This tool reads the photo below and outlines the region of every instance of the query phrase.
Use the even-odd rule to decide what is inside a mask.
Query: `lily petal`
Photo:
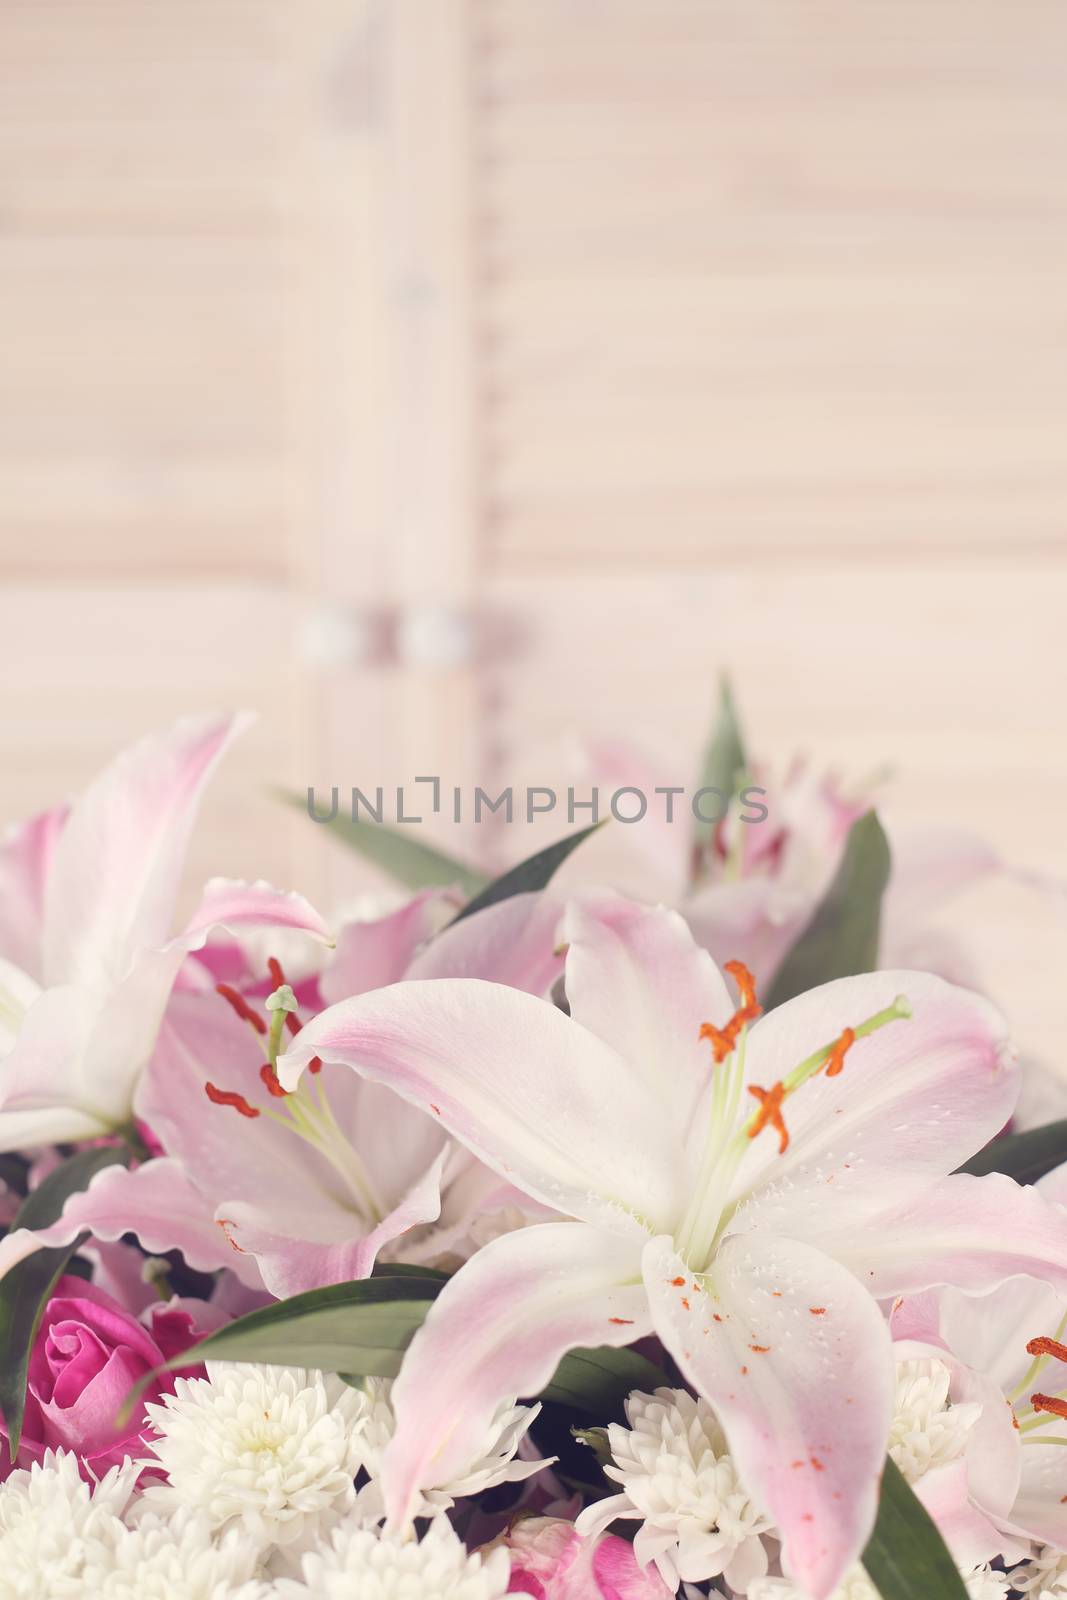
[[[968,1475],[968,1463],[962,1459],[930,1470],[914,1485],[915,1493],[933,1520],[961,1568],[969,1570],[1008,1552],[1006,1536],[973,1500]],[[1014,1547],[1011,1552],[1011,1558],[1020,1559],[1026,1552],[1024,1547]]]
[[[723,1027],[735,1008],[725,982],[708,953],[698,947],[680,914],[665,908],[645,906],[606,891],[588,893],[568,905],[562,933],[568,948],[566,968],[566,991],[572,1017],[644,1072],[649,1086],[684,1140],[695,1107],[712,1074],[709,1045],[699,1037],[703,1021]]]
[[[42,976],[42,953],[45,889],[57,842],[68,815],[68,807],[60,806],[6,830],[0,841],[0,956],[39,981]]]
[[[549,1381],[561,1357],[572,1348],[627,1345],[650,1331],[646,1300],[640,1281],[640,1256],[632,1242],[580,1223],[551,1223],[526,1228],[497,1239],[478,1252],[445,1286],[409,1347],[391,1395],[397,1429],[382,1461],[382,1487],[390,1524],[405,1528],[421,1490],[462,1475],[476,1456],[501,1402],[537,1392]]]
[[[41,992],[39,985],[25,970],[0,957],[0,1061],[4,1060],[15,1044],[29,1008],[37,999]]]
[[[653,1240],[645,1250],[644,1275],[657,1332],[689,1380],[717,1410],[742,1479],[755,1499],[775,1519],[784,1537],[783,1561],[790,1575],[818,1600],[825,1600],[860,1554],[873,1526],[894,1396],[894,1370],[888,1329],[876,1304],[844,1269],[809,1245],[791,1239],[750,1236],[727,1238],[707,1274],[696,1280],[668,1239]]]
[[[333,1004],[355,995],[399,981],[406,973],[417,952],[457,908],[451,890],[431,889],[416,895],[384,917],[346,922],[340,929],[335,956],[319,978],[319,990],[326,1004]]]
[[[416,956],[405,975],[410,979],[474,977],[500,983],[541,996],[547,995],[563,968],[562,956],[557,953],[557,932],[564,907],[550,892],[520,894],[495,904],[449,925]]]
[[[102,1008],[92,996],[74,986],[62,986],[42,992],[27,1008],[12,1049],[0,1066],[0,1151],[28,1149],[47,1144],[93,1138],[110,1133],[123,1116],[117,1113],[107,1078],[94,1084],[86,1070],[86,1042],[100,1018]]]
[[[1019,1493],[1012,1511],[1011,1524],[1027,1536],[1063,1549],[1067,1546],[1067,1506],[1064,1502],[1064,1446],[1051,1444],[1028,1443],[1021,1450],[1022,1464]]]
[[[681,1151],[651,1090],[625,1061],[600,1040],[549,1003],[503,985],[475,979],[438,979],[406,982],[340,1003],[309,1022],[277,1064],[281,1084],[291,1090],[311,1057],[348,1066],[427,1111],[494,1170],[538,1200],[570,1215],[626,1232],[648,1231],[638,1219],[652,1218],[670,1229],[683,1200]]]
[[[264,880],[252,882],[215,877],[208,882],[187,927],[168,947],[191,951],[201,949],[215,929],[224,928],[233,932],[262,928],[307,934],[318,941],[330,944],[332,938],[329,928],[315,908],[300,894],[279,889]]]
[[[937,911],[952,897],[1001,869],[1002,863],[987,842],[962,830],[947,828],[892,830],[893,870],[884,901],[887,922],[903,925],[914,922]]]
[[[1016,1278],[1007,1291],[977,1296],[946,1287],[921,1297],[921,1301],[934,1300],[938,1304],[940,1337],[956,1357],[970,1368],[988,1375],[1005,1394],[1015,1390],[1032,1362],[1025,1346],[1033,1337],[1054,1335],[1066,1308],[1062,1296],[1049,1284],[1036,1278]],[[1051,1393],[1067,1386],[1067,1369],[1054,1362],[1050,1363]],[[907,1297],[902,1304],[906,1307],[913,1302]],[[893,1330],[897,1338],[897,1323],[894,1317]]]
[[[224,1207],[230,1242],[255,1257],[267,1289],[278,1298],[286,1298],[317,1287],[369,1277],[381,1249],[415,1227],[436,1221],[441,1213],[442,1173],[450,1152],[447,1146],[415,1185],[374,1229],[361,1236],[358,1219],[353,1216],[345,1237],[332,1242],[322,1242],[295,1227],[284,1233],[265,1222],[263,1210],[238,1200]],[[311,1218],[311,1226],[321,1231],[322,1218]],[[280,1207],[281,1217],[290,1220],[286,1207]]]
[[[988,1291],[1016,1275],[1037,1278],[1067,1295],[1067,1212],[1001,1173],[977,1177],[957,1173],[927,1187],[904,1206],[886,1210],[858,1232],[844,1215],[824,1245],[879,1298],[915,1293],[939,1284],[950,1284],[972,1295]]]
[[[161,945],[168,936],[182,865],[204,787],[229,744],[250,722],[244,715],[184,719],[165,733],[152,735],[120,754],[75,804],[56,845],[45,896],[44,973],[48,984],[74,983],[103,988],[122,980],[138,949]]]
[[[21,1229],[0,1241],[0,1274],[39,1248],[70,1244],[85,1230],[101,1241],[113,1241],[133,1232],[150,1254],[179,1248],[190,1266],[199,1271],[213,1271],[225,1266],[235,1271],[245,1282],[261,1283],[253,1262],[236,1252],[177,1162],[160,1157],[130,1171],[117,1163],[98,1172],[85,1190],[68,1198],[60,1218],[47,1228],[32,1231]]]
[[[684,915],[698,945],[708,950],[717,963],[736,958],[744,961],[756,977],[758,988],[767,990],[781,962],[817,905],[817,892],[796,890],[770,876],[758,876],[729,883],[718,882],[696,892],[684,905]]]
[[[854,1235],[857,1217],[880,1211],[909,1191],[959,1165],[997,1133],[1010,1117],[1018,1087],[1018,1069],[1002,1017],[985,999],[928,974],[894,971],[841,979],[798,996],[757,1021],[748,1036],[746,1082],[767,1087],[786,1077],[804,1058],[904,995],[911,1005],[912,1017],[894,1021],[851,1046],[839,1076],[815,1076],[785,1103],[790,1145],[783,1157],[769,1135],[753,1140],[734,1190],[745,1205],[746,1223],[821,1242],[827,1221]]]

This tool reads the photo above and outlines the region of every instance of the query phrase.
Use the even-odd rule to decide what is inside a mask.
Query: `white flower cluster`
[[[1026,1596],[1026,1600],[1063,1600],[1067,1595],[1067,1554],[1048,1545],[1037,1549],[1029,1560],[1012,1570],[1010,1577],[1012,1588]]]
[[[174,1394],[147,1409],[156,1430],[148,1458],[113,1469],[97,1482],[83,1480],[76,1455],[51,1452],[27,1470],[15,1470],[0,1486],[0,1600],[297,1600],[310,1595],[331,1600],[496,1600],[507,1592],[510,1564],[506,1550],[470,1555],[441,1512],[463,1495],[529,1476],[545,1463],[513,1459],[535,1411],[509,1406],[460,1480],[434,1487],[421,1509],[434,1518],[424,1538],[399,1540],[383,1531],[376,1473],[393,1425],[388,1383],[371,1381],[364,1391],[316,1371],[264,1366],[209,1363],[205,1379],[178,1380]],[[358,1492],[354,1481],[362,1473],[367,1481]]]
[[[0,1600],[372,1600],[498,1600],[510,1593],[512,1559],[506,1539],[471,1553],[445,1515],[459,1499],[528,1477],[549,1463],[516,1457],[537,1408],[504,1406],[462,1474],[424,1489],[418,1513],[429,1522],[421,1537],[400,1537],[384,1525],[380,1478],[383,1456],[395,1428],[388,1381],[371,1379],[358,1389],[333,1376],[297,1368],[208,1363],[206,1378],[177,1381],[175,1392],[147,1410],[156,1431],[145,1455],[88,1482],[75,1456],[58,1451],[0,1483]],[[637,1523],[633,1546],[640,1600],[661,1596],[744,1596],[748,1600],[808,1600],[781,1569],[777,1528],[748,1495],[711,1406],[679,1388],[629,1396],[626,1426],[611,1423],[603,1432],[605,1473],[622,1491],[587,1507],[574,1526],[591,1544],[618,1520]],[[952,1401],[949,1369],[935,1357],[900,1361],[889,1451],[910,1482],[960,1461],[981,1408]],[[1042,1546],[1007,1574],[985,1562],[960,1572],[970,1600],[1067,1600],[1067,1554]],[[879,1600],[872,1580],[857,1566],[838,1587],[831,1600]],[[581,1590],[590,1595],[622,1592],[611,1588]]]

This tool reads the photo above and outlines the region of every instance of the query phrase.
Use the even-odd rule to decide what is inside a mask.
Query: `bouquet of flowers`
[[[150,1596],[170,1600],[498,1600],[662,1600],[674,1594],[773,1600],[986,1600],[1067,1593],[1067,1122],[1013,1131],[1020,1070],[1001,1016],[956,948],[925,936],[925,913],[961,884],[1001,865],[973,839],[889,840],[869,802],[797,768],[747,812],[737,802],[754,775],[727,697],[702,775],[725,798],[722,816],[661,838],[666,906],[598,886],[559,889],[554,871],[592,830],[580,830],[494,879],[390,836],[389,859],[408,890],[374,914],[328,921],[302,897],[264,884],[212,879],[182,931],[172,925],[181,866],[201,793],[244,718],[192,719],[127,751],[77,800],[9,832],[0,856],[0,1597]],[[382,832],[348,827],[348,841],[374,854]]]

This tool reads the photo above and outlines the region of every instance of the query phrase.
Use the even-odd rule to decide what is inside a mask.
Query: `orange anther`
[[[270,976],[275,988],[280,987],[286,983],[285,975],[280,963],[275,957],[269,957],[267,963]]]
[[[767,1090],[751,1084],[747,1089],[760,1103],[759,1108],[748,1131],[748,1138],[754,1138],[768,1126],[772,1127],[779,1133],[779,1154],[784,1154],[789,1144],[789,1136],[782,1114],[782,1103],[784,1095],[784,1084],[780,1081]]]
[[[1033,1356],[1050,1356],[1067,1364],[1067,1345],[1049,1337],[1039,1336],[1029,1341],[1026,1346],[1027,1353]]]
[[[1053,1396],[1049,1396],[1039,1393],[1035,1393],[1030,1396],[1030,1404],[1036,1412],[1046,1412],[1067,1420],[1067,1401]]]
[[[716,1028],[713,1024],[706,1022],[701,1025],[699,1035],[700,1039],[707,1039],[712,1043],[713,1057],[716,1064],[723,1062],[733,1050],[735,1041],[735,1033],[732,1028],[732,1019],[723,1030]]]
[[[741,1002],[739,1012],[745,1021],[753,1021],[758,1017],[762,1009],[757,1000],[754,977],[748,968],[739,960],[732,960],[725,963],[724,970],[733,977],[739,991]]]
[[[749,969],[739,961],[730,961],[725,964],[725,969],[734,979],[739,991],[741,1003],[724,1027],[720,1029],[708,1021],[701,1025],[699,1037],[712,1043],[714,1061],[718,1065],[731,1054],[743,1027],[760,1015],[761,1009],[756,998],[755,981]]]
[[[833,1077],[839,1075],[844,1067],[846,1054],[855,1042],[855,1031],[848,1026],[843,1031],[838,1040],[834,1043],[826,1060],[825,1071],[827,1077]]]

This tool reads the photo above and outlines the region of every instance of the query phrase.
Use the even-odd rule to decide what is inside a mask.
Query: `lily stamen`
[[[276,1098],[287,1098],[288,1092],[282,1086],[274,1070],[269,1063],[264,1063],[260,1069],[260,1078],[271,1095]]]
[[[1030,1340],[1026,1346],[1027,1353],[1033,1356],[1042,1356],[1054,1358],[1067,1364],[1067,1346],[1058,1339],[1044,1336],[1039,1336]]]
[[[752,1140],[769,1125],[779,1133],[779,1155],[784,1154],[789,1144],[789,1134],[782,1115],[782,1102],[785,1091],[783,1083],[780,1081],[767,1090],[752,1085],[748,1086],[748,1092],[759,1100],[760,1104],[757,1112],[746,1128],[747,1137]]]
[[[1044,1352],[1032,1352],[1028,1347],[1028,1353],[1034,1354],[1034,1359],[1021,1380],[1010,1392],[1007,1397],[1009,1401],[1013,1405],[1031,1390],[1039,1374],[1046,1364],[1049,1358]],[[1058,1343],[1067,1328],[1067,1311],[1061,1318],[1050,1343]]]
[[[783,1113],[784,1102],[823,1070],[835,1077],[842,1071],[847,1054],[857,1042],[912,1014],[908,998],[899,994],[890,1004],[858,1024],[844,1028],[835,1038],[810,1054],[780,1080],[767,1088],[745,1083],[745,1053],[748,1021],[759,1012],[752,976],[740,962],[726,963],[740,990],[741,1005],[722,1030],[707,1022],[700,1028],[700,1037],[711,1039],[717,1068],[710,1087],[710,1124],[690,1203],[677,1234],[680,1249],[693,1271],[699,1271],[712,1256],[716,1243],[737,1207],[729,1198],[730,1188],[755,1137],[769,1126],[778,1133],[778,1155],[785,1155],[791,1140]],[[749,1117],[740,1110],[745,1089],[761,1103]]]
[[[1030,1396],[1030,1403],[1034,1412],[1045,1412],[1067,1420],[1067,1400],[1056,1396],[1051,1396],[1040,1393],[1035,1393]]]
[[[840,1074],[844,1067],[846,1054],[855,1042],[856,1035],[855,1030],[850,1027],[846,1027],[832,1048],[826,1062],[824,1074],[828,1077],[834,1077]]]
[[[712,1043],[713,1057],[716,1064],[721,1064],[733,1052],[742,1029],[761,1014],[762,1008],[757,1001],[754,977],[748,968],[739,960],[732,960],[725,963],[724,969],[733,977],[739,991],[741,1003],[722,1030],[707,1021],[702,1024],[699,1033],[700,1039],[707,1039]]]
[[[208,1098],[213,1104],[229,1107],[237,1111],[243,1116],[250,1119],[255,1119],[261,1115],[260,1110],[254,1107],[238,1092],[222,1090],[208,1080],[204,1086]]]
[[[276,1109],[251,1104],[244,1095],[205,1082],[205,1092],[213,1104],[229,1108],[250,1119],[265,1118],[312,1147],[330,1163],[342,1179],[360,1215],[373,1224],[385,1213],[377,1189],[351,1142],[336,1121],[323,1084],[316,1081],[323,1065],[319,1056],[308,1062],[308,1081],[291,1092],[284,1089],[275,1070],[285,1027],[294,1035],[301,1030],[296,998],[276,957],[268,960],[269,975],[275,986],[263,1003],[271,1018],[269,1027],[241,993],[229,985],[217,985],[217,991],[241,1020],[253,1024],[258,1038],[266,1034],[266,1060],[259,1068],[258,1077],[271,1098],[285,1103]]]
[[[231,1007],[239,1018],[252,1026],[259,1035],[263,1036],[267,1034],[267,1026],[263,1019],[248,1003],[240,992],[228,984],[221,983],[216,986],[216,991]]]

